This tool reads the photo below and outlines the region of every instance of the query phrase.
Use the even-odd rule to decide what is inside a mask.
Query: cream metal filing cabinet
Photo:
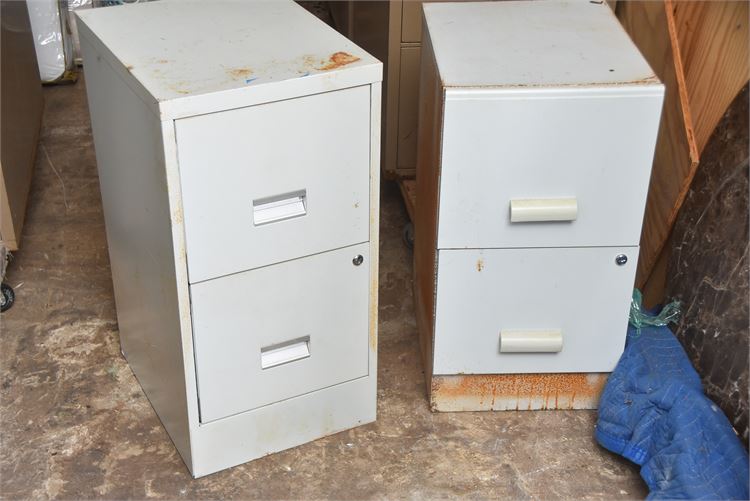
[[[291,1],[255,2],[182,2],[162,1],[78,12],[85,73],[99,171],[122,350],[154,408],[193,475],[197,477],[376,419],[376,354],[381,63]]]
[[[612,370],[623,350],[646,196],[663,97],[663,87],[606,4],[585,1],[509,2],[425,4],[417,181],[415,283],[418,322],[432,407],[437,410],[521,409],[594,407],[602,379],[599,375]]]

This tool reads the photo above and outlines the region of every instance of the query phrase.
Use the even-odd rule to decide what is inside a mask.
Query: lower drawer
[[[366,243],[195,284],[190,287],[197,377],[202,422],[207,422],[368,375],[369,245]]]
[[[577,372],[608,372],[614,368],[624,347],[630,302],[639,247],[549,248],[470,250],[439,250],[438,261],[434,354],[434,374],[479,374]],[[620,265],[615,259],[622,254],[628,261]]]

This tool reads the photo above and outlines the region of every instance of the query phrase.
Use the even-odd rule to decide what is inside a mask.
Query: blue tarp
[[[641,475],[651,491],[647,499],[749,499],[748,455],[725,415],[703,392],[700,379],[681,346],[668,327],[644,327],[640,329],[630,326],[626,348],[616,368],[609,378],[600,400],[596,439],[603,447],[641,465]]]

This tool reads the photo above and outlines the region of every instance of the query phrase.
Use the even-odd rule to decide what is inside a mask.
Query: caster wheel
[[[402,233],[402,237],[405,245],[410,249],[413,249],[414,245],[414,228],[413,223],[410,222],[405,225]]]
[[[3,282],[0,287],[1,292],[0,299],[0,312],[4,312],[11,308],[14,302],[15,298],[15,294],[13,290],[10,286]]]

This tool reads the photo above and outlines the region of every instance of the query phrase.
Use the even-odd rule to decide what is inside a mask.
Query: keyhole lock
[[[626,264],[628,260],[627,256],[623,254],[620,254],[616,256],[615,261],[617,265],[622,266]]]
[[[356,255],[358,256],[354,257],[352,261],[355,266],[359,266],[363,263],[364,259],[362,255]]]

